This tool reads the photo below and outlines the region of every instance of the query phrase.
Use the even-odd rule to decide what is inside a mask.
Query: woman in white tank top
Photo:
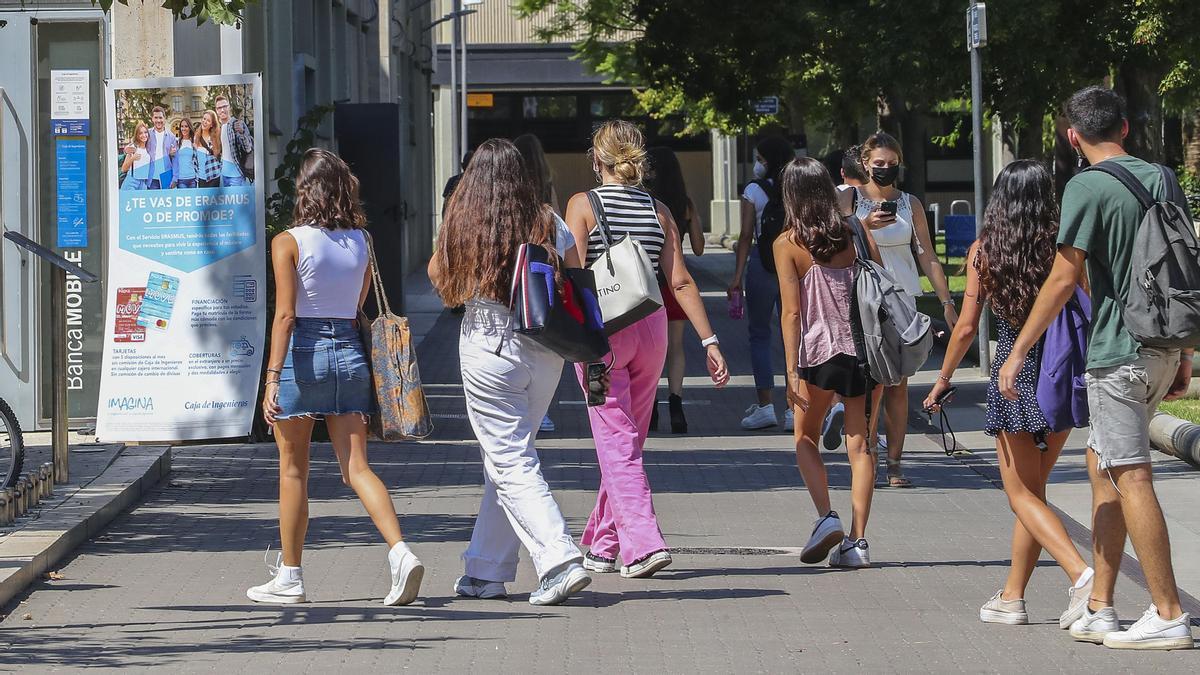
[[[943,306],[944,318],[952,329],[957,320],[957,315],[944,272],[934,253],[923,206],[919,199],[895,187],[902,160],[901,146],[895,138],[884,132],[879,132],[869,137],[861,146],[861,161],[870,180],[859,189],[855,213],[872,234],[879,250],[883,265],[914,298],[922,293],[914,252]],[[886,415],[887,467],[889,485],[893,487],[908,487],[912,484],[903,474],[900,464],[907,427],[908,411],[907,379],[898,385],[884,388],[883,409]],[[877,444],[878,415],[874,417],[871,447]]]
[[[367,463],[367,417],[373,413],[374,399],[369,361],[355,320],[370,287],[369,240],[363,229],[367,221],[359,203],[358,181],[337,154],[315,148],[305,154],[297,177],[294,227],[274,237],[271,248],[276,297],[263,406],[265,420],[273,427],[280,455],[280,529],[282,553],[271,582],[248,589],[247,596],[257,602],[285,604],[306,602],[300,560],[308,521],[307,486],[311,435],[316,418],[324,418],[344,482],[355,490],[387,544],[391,574],[390,592],[384,600],[385,605],[405,605],[416,599],[425,568],[404,542],[389,492]]]

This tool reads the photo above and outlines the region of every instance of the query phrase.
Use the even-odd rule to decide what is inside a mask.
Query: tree
[[[218,24],[236,26],[240,27],[243,19],[242,13],[249,0],[162,0],[161,7],[171,10],[176,21],[181,20],[195,19],[198,24],[203,24],[206,20],[211,20]],[[93,5],[99,4],[105,12],[110,11],[114,0],[91,0]],[[130,0],[116,0],[121,4],[128,6]]]

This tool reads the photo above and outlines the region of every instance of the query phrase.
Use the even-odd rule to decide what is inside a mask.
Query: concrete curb
[[[171,464],[170,446],[136,446],[125,448],[101,474],[85,486],[57,486],[56,490],[75,491],[66,495],[58,504],[44,506],[39,519],[26,528],[15,532],[0,543],[0,607],[4,606],[31,584],[69,555],[74,549],[98,533],[119,514],[139,502],[142,496],[170,472]]]

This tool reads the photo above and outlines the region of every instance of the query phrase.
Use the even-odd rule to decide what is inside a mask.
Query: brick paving
[[[482,472],[456,384],[456,318],[445,314],[421,344],[422,367],[439,429],[426,443],[372,444],[372,463],[392,492],[407,537],[428,568],[421,601],[407,608],[382,607],[387,580],[384,546],[348,487],[342,486],[328,445],[314,446],[311,515],[305,572],[310,604],[282,608],[249,603],[243,589],[267,579],[260,559],[268,544],[276,545],[275,452],[270,444],[176,447],[172,479],[86,546],[61,570],[65,579],[40,583],[0,623],[0,668],[150,668],[189,672],[341,671],[716,672],[935,672],[1124,671],[1197,672],[1200,652],[1130,654],[1073,642],[1055,623],[1065,601],[1065,576],[1047,559],[1035,575],[1027,597],[1033,625],[1013,627],[981,624],[977,607],[1003,583],[1012,518],[1003,493],[971,465],[945,456],[929,437],[913,434],[908,471],[918,488],[878,491],[869,532],[875,567],[857,572],[802,565],[792,549],[803,545],[814,513],[796,471],[790,438],[778,432],[745,433],[735,429],[742,410],[754,396],[750,388],[688,389],[690,436],[654,435],[645,458],[666,539],[681,550],[673,566],[649,581],[602,575],[577,599],[561,607],[534,608],[525,601],[537,579],[525,560],[508,602],[456,599],[451,592],[478,504]],[[582,531],[599,478],[578,389],[567,372],[552,413],[561,430],[540,442],[546,474],[575,534]],[[743,330],[723,317],[724,300],[708,299],[735,373],[749,373]],[[836,507],[849,516],[849,471],[843,454],[827,453]],[[1119,609],[1127,621],[1139,616],[1147,593],[1124,576],[1118,585]],[[701,375],[698,349],[692,349],[689,375]],[[717,277],[703,273],[704,290],[719,290]],[[705,263],[717,271],[728,259]]]

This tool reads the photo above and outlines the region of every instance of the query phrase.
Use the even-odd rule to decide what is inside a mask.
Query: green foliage
[[[305,153],[315,145],[317,129],[321,126],[325,119],[335,108],[331,105],[314,106],[299,120],[296,132],[285,148],[284,155],[275,169],[273,176],[277,186],[277,191],[268,196],[266,202],[266,224],[268,240],[291,225],[295,194],[295,178]]]
[[[250,0],[163,0],[160,6],[171,11],[176,21],[183,20],[195,19],[198,25],[210,20],[221,25],[241,26],[243,17],[242,13]],[[99,4],[105,12],[110,11],[114,0],[91,0],[93,5]],[[130,0],[116,0],[121,4],[128,6]]]
[[[127,89],[119,91],[116,98],[117,119],[123,123],[118,131],[122,141],[131,140],[137,123],[142,122],[148,126],[152,126],[152,109],[158,105],[169,111],[170,107],[167,102],[165,92],[157,88],[143,88],[139,89]]]

